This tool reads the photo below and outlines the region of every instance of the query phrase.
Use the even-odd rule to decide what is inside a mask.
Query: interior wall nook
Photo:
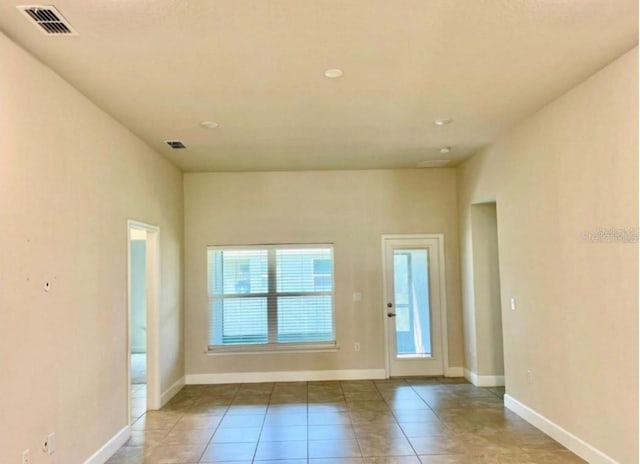
[[[472,296],[466,303],[465,314],[468,318],[471,333],[465,341],[467,357],[465,376],[474,384],[480,386],[502,386],[505,382],[503,353],[502,310],[500,294],[499,247],[496,202],[473,204],[470,208],[472,272],[473,277]]]

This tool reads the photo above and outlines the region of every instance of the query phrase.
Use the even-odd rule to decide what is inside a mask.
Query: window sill
[[[261,346],[257,345],[220,347],[210,348],[204,353],[209,356],[232,355],[249,355],[272,354],[283,353],[281,354],[304,353],[325,353],[338,352],[341,348],[336,344],[285,344],[281,345],[265,345]]]

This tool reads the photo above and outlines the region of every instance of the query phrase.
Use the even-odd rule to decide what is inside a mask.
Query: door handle
[[[387,315],[389,318],[397,316],[396,315],[396,314],[390,310],[390,311],[387,312]],[[393,306],[394,305],[390,302],[387,303],[387,308],[392,308]]]

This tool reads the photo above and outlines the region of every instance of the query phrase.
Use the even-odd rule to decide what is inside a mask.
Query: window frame
[[[297,352],[320,351],[337,351],[336,317],[335,296],[335,251],[333,243],[289,243],[287,244],[240,245],[223,245],[207,246],[206,260],[207,290],[207,313],[208,319],[207,342],[207,354],[223,354],[227,353],[246,354],[265,352]],[[237,298],[250,298],[261,297],[267,299],[267,326],[268,334],[266,343],[253,343],[222,345],[211,345],[211,329],[214,316],[211,303],[214,299]],[[278,297],[330,296],[331,306],[331,328],[334,340],[328,341],[294,342],[277,342],[278,320]],[[249,293],[218,294],[212,293],[211,276],[209,265],[209,253],[217,251],[255,251],[267,250],[267,292]],[[277,292],[277,276],[276,257],[277,251],[289,249],[329,249],[331,258],[331,291],[311,291]],[[315,274],[312,268],[311,277],[314,278]]]

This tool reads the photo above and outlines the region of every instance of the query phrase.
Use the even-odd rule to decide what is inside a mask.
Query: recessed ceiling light
[[[324,73],[325,77],[332,79],[339,78],[343,76],[343,72],[342,70],[337,68],[332,68],[334,69],[327,69]]]
[[[451,151],[451,147],[446,146],[441,148],[440,148],[439,152],[442,154],[447,154]]]
[[[199,124],[204,128],[210,129],[214,129],[218,127],[220,125],[216,122],[210,121],[203,121]]]
[[[436,119],[434,122],[435,125],[439,126],[443,126],[448,124],[452,122],[454,120],[450,119]]]

